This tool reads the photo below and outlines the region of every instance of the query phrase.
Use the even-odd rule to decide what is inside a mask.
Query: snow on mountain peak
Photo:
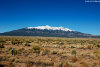
[[[56,30],[69,31],[74,31],[72,30],[67,28],[61,27],[52,27],[48,25],[44,26],[40,26],[34,27],[27,27],[27,29],[35,29],[33,28],[38,29],[40,29],[45,30],[43,29],[52,30]]]

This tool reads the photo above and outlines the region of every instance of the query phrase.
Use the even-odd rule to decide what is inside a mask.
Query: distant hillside
[[[74,31],[70,29],[62,27],[58,27],[44,26],[39,26],[37,27],[29,27],[21,29],[11,31],[3,33],[0,33],[0,35],[7,36],[38,36],[51,37],[61,37],[74,38],[100,38],[100,36],[93,35],[89,34],[82,33],[80,32]]]

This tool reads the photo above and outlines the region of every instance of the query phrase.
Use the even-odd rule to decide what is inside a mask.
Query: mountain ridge
[[[0,33],[1,36],[37,36],[50,37],[60,37],[73,38],[100,38],[100,36],[89,34],[83,33],[76,31],[74,31],[70,29],[62,27],[52,27],[48,25],[44,26],[32,27],[28,27],[20,29],[7,32],[4,33]]]

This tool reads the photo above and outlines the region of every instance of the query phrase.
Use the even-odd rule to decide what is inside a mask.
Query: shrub
[[[2,39],[1,38],[0,43],[6,43],[6,40]]]
[[[8,62],[10,63],[7,63],[7,67],[15,67],[15,66],[12,62]]]
[[[72,65],[67,62],[66,62],[63,67],[72,67]]]
[[[75,58],[77,53],[76,50],[72,50],[72,55],[75,55]]]
[[[92,49],[92,46],[90,45],[87,46],[88,49]]]
[[[62,42],[60,42],[59,45],[64,45],[64,43]]]
[[[13,46],[14,45],[18,43],[16,41],[12,41]]]
[[[14,45],[18,44],[22,44],[22,42],[20,41],[12,41],[13,46]]]
[[[99,48],[100,48],[100,45],[95,45]]]
[[[41,50],[41,55],[45,55],[50,53],[50,50],[48,49],[41,49],[42,51]]]
[[[28,43],[26,43],[25,46],[32,46]]]
[[[77,47],[71,46],[71,48],[75,48]]]
[[[10,58],[9,60],[10,62],[14,62],[15,60],[15,58]]]
[[[33,50],[37,51],[35,50],[40,50],[40,47],[39,46],[35,46],[34,45]]]
[[[6,56],[0,56],[0,61],[8,61],[8,57]]]
[[[57,54],[57,51],[53,51],[52,54]]]
[[[85,62],[81,62],[80,65],[81,63],[81,67],[89,67],[87,63]]]
[[[40,49],[42,49],[38,46],[34,46],[33,49],[35,53],[40,53]]]
[[[96,56],[99,56],[100,54],[100,52],[98,50],[94,50],[93,54]]]
[[[25,67],[32,67],[32,63],[29,61],[28,61],[25,63]]]
[[[97,67],[97,64],[95,63],[93,63],[93,67]]]
[[[4,45],[0,44],[0,48],[4,48]]]
[[[72,67],[72,65],[67,62],[63,62],[58,66],[61,67]]]
[[[14,56],[18,54],[16,53],[19,51],[15,50],[14,51]]]
[[[54,62],[48,61],[44,61],[43,63],[42,61],[42,66],[46,67],[49,66],[54,66]]]
[[[64,48],[66,48],[65,44],[63,47]]]

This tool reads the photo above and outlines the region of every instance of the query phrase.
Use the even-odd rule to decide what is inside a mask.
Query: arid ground
[[[17,37],[5,36],[0,36],[0,67],[100,67],[100,39],[81,38],[64,38],[48,37],[23,37],[15,36]]]

